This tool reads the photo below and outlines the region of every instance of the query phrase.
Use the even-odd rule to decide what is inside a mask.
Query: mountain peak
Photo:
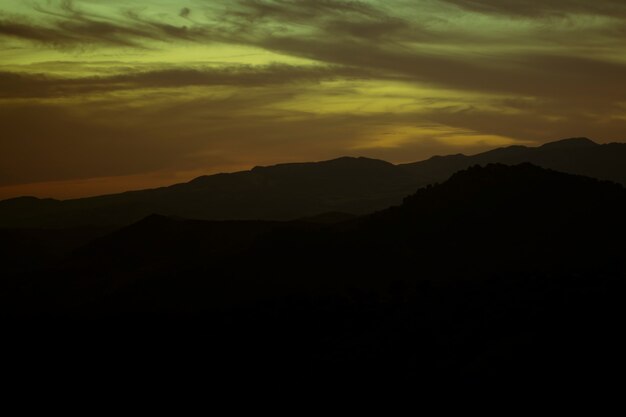
[[[287,163],[265,166],[256,166],[250,171],[254,171],[290,167],[322,167],[331,165],[333,166],[344,165],[348,165],[352,166],[357,165],[363,166],[368,165],[378,165],[393,166],[393,164],[383,160],[361,157],[342,156],[334,159],[312,162],[299,162]]]
[[[365,157],[358,157],[344,156],[338,158],[320,162],[322,163],[336,165],[340,164],[343,165],[347,165],[372,166],[395,166],[391,163],[383,160]]]
[[[588,138],[584,137],[578,137],[576,138],[570,138],[556,141],[547,143],[541,146],[541,148],[574,148],[589,147],[598,146],[598,144],[592,140]]]

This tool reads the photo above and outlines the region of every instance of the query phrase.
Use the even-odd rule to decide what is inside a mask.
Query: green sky
[[[329,159],[344,155],[367,156],[397,162],[417,161],[435,154],[471,153],[509,144],[534,144],[572,136],[589,136],[600,142],[626,140],[626,3],[622,0],[397,0],[373,1],[313,0],[106,0],[3,0],[0,9],[0,199],[26,194],[65,198],[156,186],[188,180],[202,174],[238,170],[272,163]]]

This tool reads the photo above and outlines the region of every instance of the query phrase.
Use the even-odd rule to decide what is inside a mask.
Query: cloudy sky
[[[25,195],[66,198],[166,185],[210,173],[235,171],[280,162],[323,160],[346,155],[365,156],[399,162],[419,161],[435,154],[470,153],[513,144],[533,145],[565,137],[588,136],[599,142],[626,141],[626,1],[618,0],[260,0],[2,0],[0,10],[0,199]]]

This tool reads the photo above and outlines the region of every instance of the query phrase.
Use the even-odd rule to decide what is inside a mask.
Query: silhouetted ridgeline
[[[619,184],[542,169],[529,164],[510,166],[496,164],[459,171],[443,184],[422,188],[398,205],[366,216],[326,222],[305,220],[286,222],[242,221],[217,222],[153,216],[86,244],[63,260],[36,270],[21,270],[3,280],[3,308],[8,317],[31,317],[29,329],[38,328],[47,336],[53,327],[54,338],[99,339],[103,349],[120,341],[143,352],[138,363],[169,365],[167,358],[176,357],[176,369],[187,367],[214,375],[287,375],[312,380],[370,379],[436,386],[463,384],[601,384],[622,370],[624,299],[626,264],[626,190]],[[70,318],[77,324],[64,330]]]
[[[483,165],[491,163],[498,163],[513,165],[527,162],[542,167],[573,174],[583,175],[605,180],[610,180],[626,185],[626,143],[615,143],[600,145],[586,138],[572,138],[545,144],[538,147],[512,146],[498,149],[471,156],[457,155],[434,157],[426,161],[409,164],[401,165],[415,176],[429,183],[445,180],[456,171],[475,165]]]
[[[257,167],[250,171],[201,177],[188,183],[150,190],[136,191],[113,195],[64,201],[21,198],[0,202],[0,227],[49,228],[120,226],[131,224],[153,213],[164,215],[209,220],[289,220],[333,212],[364,214],[399,204],[405,196],[428,184],[445,181],[455,172],[476,164],[501,163],[513,165],[525,162],[564,172],[584,175],[626,184],[626,144],[598,145],[588,139],[580,138],[560,141],[533,148],[514,146],[495,150],[472,156],[458,155],[435,157],[425,161],[397,166],[383,161],[364,158],[345,158],[315,163],[285,164],[268,167]]]
[[[45,227],[60,228],[74,226],[113,225],[126,225],[137,221],[153,213],[171,216],[212,220],[284,220],[317,215],[327,212],[342,212],[363,214],[400,203],[403,197],[414,191],[419,186],[409,174],[389,163],[365,158],[340,158],[335,160],[316,163],[287,164],[268,167],[258,167],[249,171],[200,177],[188,183],[151,190],[136,191],[113,195],[65,201],[27,199],[17,199],[0,202],[0,227]]]

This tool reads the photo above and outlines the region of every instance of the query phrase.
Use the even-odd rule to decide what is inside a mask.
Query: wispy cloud
[[[99,76],[90,76],[74,78],[62,77],[53,77],[42,74],[11,72],[0,72],[0,98],[48,98],[107,93],[123,90],[133,90],[163,88],[174,88],[210,86],[255,87],[296,84],[311,84],[338,79],[366,79],[372,77],[366,70],[341,66],[295,66],[276,64],[263,66],[237,66],[197,69],[179,67],[147,70],[128,71],[122,74]]]
[[[573,14],[601,15],[606,16],[626,16],[626,3],[620,0],[596,0],[592,1],[582,0],[546,0],[539,2],[531,0],[441,0],[444,2],[458,6],[464,9],[474,11],[480,13],[493,13],[521,17],[546,17],[565,16]]]
[[[0,36],[12,37],[22,39],[60,48],[71,48],[96,45],[141,48],[147,47],[145,42],[154,41],[185,40],[190,41],[201,40],[205,41],[210,38],[210,30],[203,28],[182,24],[178,25],[142,18],[140,14],[131,10],[109,16],[83,11],[72,0],[65,0],[49,3],[45,6],[38,3],[34,6],[38,19],[17,16],[4,13],[0,14]]]

